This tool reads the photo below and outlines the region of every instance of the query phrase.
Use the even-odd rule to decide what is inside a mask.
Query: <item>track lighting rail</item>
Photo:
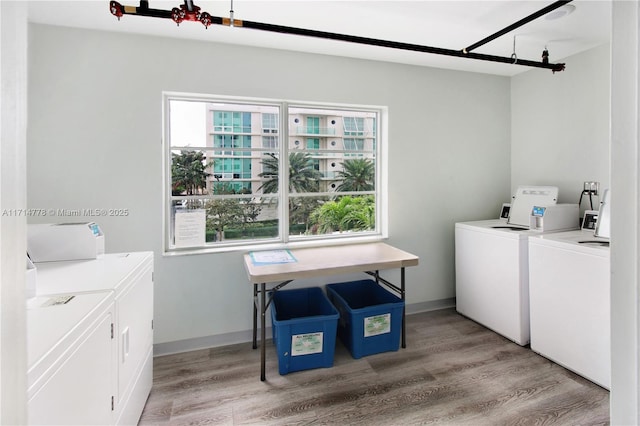
[[[461,50],[465,53],[467,53],[487,43],[520,27],[525,24],[545,15],[550,12],[563,6],[571,2],[573,0],[560,0],[562,1],[557,1],[550,5],[516,22],[493,34]]]
[[[140,7],[122,5],[116,1],[110,1],[110,12],[119,19],[126,14],[173,19],[176,23],[180,23],[175,16],[178,11],[188,9],[188,5],[197,10],[191,13],[186,20],[199,21],[206,27],[213,25],[240,27],[277,33],[303,36],[390,48],[450,56],[471,59],[495,62],[547,69],[557,72],[565,69],[565,63],[552,63],[520,59],[516,61],[511,57],[505,57],[471,52],[467,51],[434,47],[429,46],[377,39],[315,30],[243,20],[212,16],[206,12],[200,13],[199,8],[190,1],[185,1],[185,5],[180,5],[181,9],[175,8],[171,12],[148,8],[148,1],[140,1]]]

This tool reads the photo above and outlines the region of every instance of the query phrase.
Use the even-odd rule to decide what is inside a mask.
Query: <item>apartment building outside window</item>
[[[379,130],[386,110],[381,107],[314,104],[273,100],[193,96],[186,94],[164,94],[165,119],[164,144],[165,172],[165,251],[170,252],[267,246],[314,242],[323,244],[342,241],[378,239],[386,236],[386,202],[383,149],[385,141],[378,140]]]
[[[344,136],[364,136],[364,119],[361,117],[344,117],[343,123],[344,125]]]
[[[269,148],[273,150],[277,150],[278,140],[277,136],[263,136],[262,139],[262,146],[265,148]]]
[[[263,133],[278,133],[278,118],[277,114],[268,113],[264,113],[262,116],[262,123]]]

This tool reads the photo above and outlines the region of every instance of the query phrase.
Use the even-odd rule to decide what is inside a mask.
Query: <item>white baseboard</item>
[[[406,305],[406,315],[410,315],[419,313],[426,312],[443,309],[451,308],[456,306],[456,298],[450,298],[448,299],[443,299]]]

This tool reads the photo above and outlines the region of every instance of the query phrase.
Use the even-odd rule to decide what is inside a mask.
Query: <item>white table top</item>
[[[245,268],[249,279],[251,283],[263,283],[315,277],[336,274],[341,274],[399,268],[418,265],[419,258],[412,254],[383,243],[360,244],[294,249],[289,250],[297,261],[292,263],[255,265],[249,253],[244,255]]]

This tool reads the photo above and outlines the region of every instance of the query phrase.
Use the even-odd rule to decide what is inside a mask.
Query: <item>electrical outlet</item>
[[[585,194],[598,195],[599,193],[599,182],[593,181],[585,181],[584,183],[584,187],[583,191]]]

